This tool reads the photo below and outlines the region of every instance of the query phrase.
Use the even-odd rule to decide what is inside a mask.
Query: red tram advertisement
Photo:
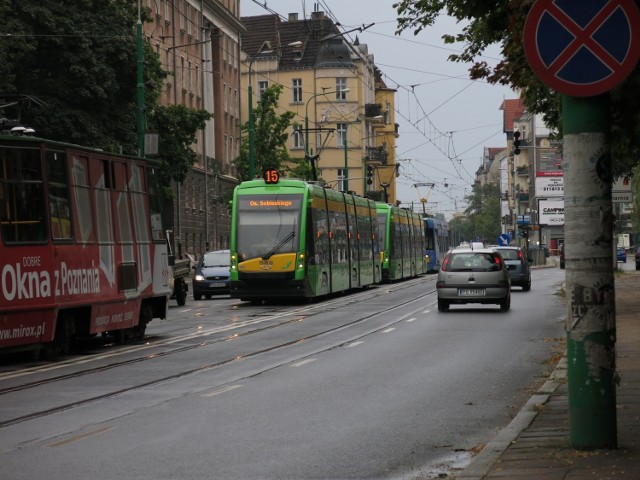
[[[25,136],[0,136],[0,352],[31,349],[66,353],[75,339],[100,334],[113,334],[119,342],[129,338],[143,338],[147,323],[154,318],[165,318],[168,304],[170,272],[161,211],[161,184],[159,166],[145,159],[111,154],[97,150]]]

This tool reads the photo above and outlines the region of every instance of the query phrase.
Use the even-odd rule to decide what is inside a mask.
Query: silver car
[[[474,249],[466,248],[459,248],[448,251],[441,266],[436,284],[438,301],[438,311],[447,311],[452,304],[467,304],[471,303],[490,304],[498,304],[501,311],[508,311],[510,307],[510,298],[511,281],[506,264],[499,252],[491,248]]]

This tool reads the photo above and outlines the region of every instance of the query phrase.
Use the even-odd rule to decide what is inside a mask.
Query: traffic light
[[[520,132],[516,130],[513,134],[514,138],[513,145],[514,149],[513,151],[515,155],[517,155],[521,153],[520,144]]]
[[[367,175],[366,173],[367,183],[368,185],[372,185],[373,183],[373,177],[374,167],[371,165],[367,165]]]

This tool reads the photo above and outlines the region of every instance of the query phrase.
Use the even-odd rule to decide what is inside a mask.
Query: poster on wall
[[[555,199],[551,200],[539,200],[539,224],[551,226],[564,226],[564,199]]]

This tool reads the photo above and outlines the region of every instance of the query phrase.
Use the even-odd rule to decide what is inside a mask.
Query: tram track
[[[202,341],[203,335],[213,335],[213,332],[197,335],[185,335],[140,347],[146,354],[72,372],[10,386],[0,389],[0,399],[13,393],[23,392],[89,375],[96,375],[112,370],[183,353],[196,349],[209,347],[288,325],[307,319],[316,314],[329,312],[356,303],[379,297],[381,293],[378,289],[368,289],[346,297],[334,298],[321,302],[292,310],[283,309],[279,312],[266,317],[232,325],[227,331],[248,327],[265,322],[271,323],[209,340]],[[82,406],[102,400],[174,380],[208,370],[218,368],[239,360],[255,357],[345,329],[364,322],[387,315],[414,302],[422,301],[424,297],[435,293],[432,282],[429,287],[408,302],[390,305],[375,312],[353,318],[328,328],[323,328],[304,336],[296,337],[239,355],[232,355],[217,361],[205,363],[196,367],[165,375],[143,382],[138,382],[110,391],[82,398],[75,401],[38,409],[28,413],[0,420],[0,429]],[[392,293],[398,288],[423,287],[424,283],[419,278],[402,283],[382,286],[386,293]],[[388,322],[353,339],[353,341],[379,331],[402,321],[402,317]],[[194,343],[149,354],[149,348],[169,347],[173,344],[186,341],[195,339]],[[281,321],[276,320],[283,317],[291,317]],[[337,344],[325,349],[336,348]],[[112,354],[118,357],[122,352]]]

